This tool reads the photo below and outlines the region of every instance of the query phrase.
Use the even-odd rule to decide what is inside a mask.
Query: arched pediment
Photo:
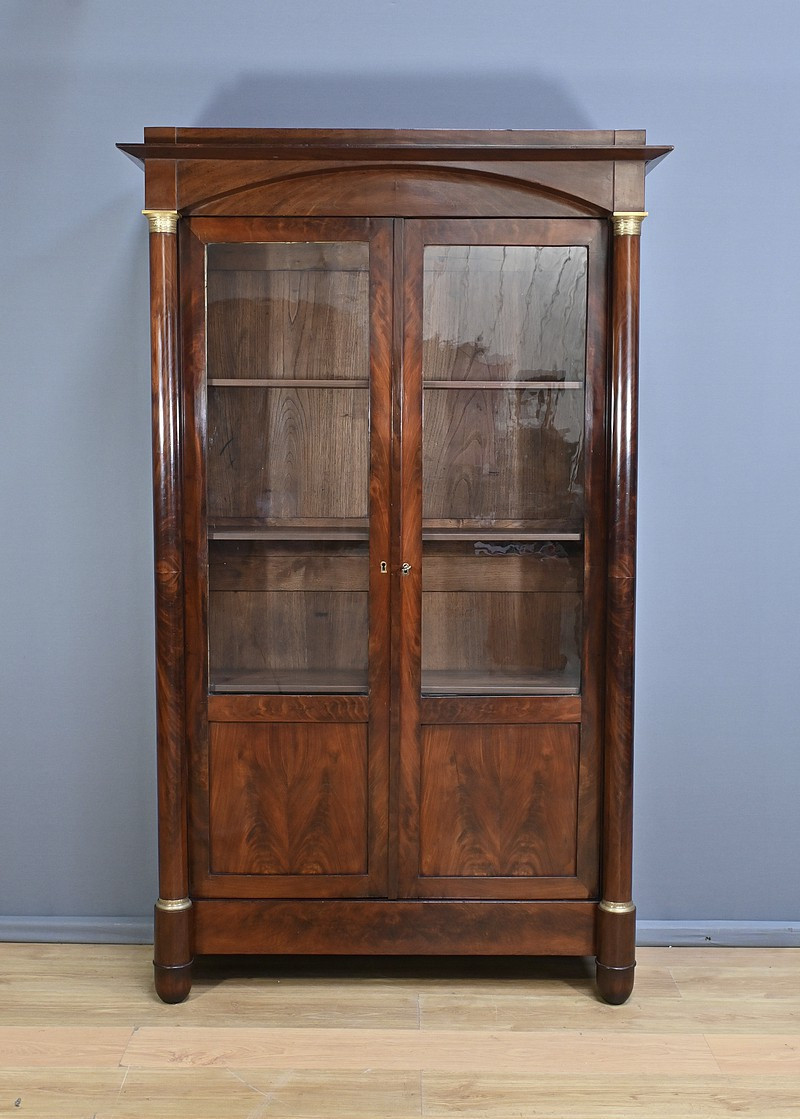
[[[243,162],[237,169],[226,164],[223,175],[207,162],[186,167],[182,174],[181,211],[198,216],[243,215],[274,215],[479,216],[593,217],[608,214],[606,195],[612,187],[612,165],[600,162],[593,164],[588,196],[578,197],[565,188],[573,180],[566,165],[556,162],[495,164],[491,169],[465,164],[378,164],[354,163],[279,166],[274,162]]]

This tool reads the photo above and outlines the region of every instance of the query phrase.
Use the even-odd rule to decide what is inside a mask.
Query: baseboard
[[[137,944],[153,942],[153,917],[0,917],[0,941],[32,942]]]
[[[783,922],[695,921],[663,921],[641,920],[637,924],[637,942],[638,946],[751,947],[800,947],[800,923]],[[0,917],[0,941],[58,943],[111,943],[134,944],[153,943],[153,920],[148,917]]]
[[[800,947],[800,923],[757,921],[663,921],[639,920],[637,924],[637,945],[642,946],[747,947]]]

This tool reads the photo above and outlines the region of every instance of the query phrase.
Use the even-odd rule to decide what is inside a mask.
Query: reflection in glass
[[[423,320],[424,372],[425,380],[527,381],[534,380],[583,381],[585,373],[586,292],[587,250],[582,246],[555,246],[450,245],[425,247]]]
[[[558,528],[580,524],[583,512],[583,392],[578,390],[512,388],[447,388],[426,388],[424,393],[423,488],[423,515],[426,520],[444,523],[470,521],[489,526],[499,522],[555,521]]]
[[[422,687],[425,694],[565,694],[580,690],[584,421],[587,253],[585,247],[479,246],[427,246],[424,258],[423,367],[423,576]]]
[[[212,692],[366,692],[368,628],[369,298],[369,247],[365,242],[210,244],[207,255],[207,509],[209,529],[209,673]]]

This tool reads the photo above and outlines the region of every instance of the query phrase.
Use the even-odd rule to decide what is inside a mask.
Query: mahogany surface
[[[512,884],[537,895],[540,878],[573,877],[576,871],[576,789],[579,750],[578,731],[574,725],[502,726],[504,725],[425,726],[422,732],[419,872],[428,879],[459,878],[456,896],[469,896],[477,880],[483,886],[488,879],[493,893],[500,896],[507,887],[494,879],[520,879]],[[436,890],[444,892],[448,886],[437,881]],[[449,813],[442,812],[443,805],[451,805]]]
[[[223,953],[357,954],[588,955],[595,949],[595,904],[583,901],[479,901],[427,900],[200,900],[195,905],[195,947],[198,954]]]
[[[615,237],[610,399],[610,475],[616,481],[609,494],[607,658],[605,787],[606,845],[604,856],[604,881],[607,901],[630,902],[631,880],[633,702],[635,599],[636,499],[636,427],[638,384],[638,336],[639,236]]]
[[[630,902],[639,236],[611,235],[611,211],[644,209],[644,173],[671,149],[647,145],[643,131],[529,132],[150,128],[143,144],[118,145],[144,164],[147,206],[180,213],[178,235],[151,233],[156,570],[160,892],[164,899],[192,898],[192,907],[156,910],[156,989],[165,1002],[185,998],[191,982],[191,952],[596,954],[599,993],[609,1002],[625,1001],[633,983],[635,914]]]
[[[446,158],[518,159],[535,157],[542,160],[591,161],[601,159],[655,161],[672,151],[670,147],[645,145],[642,132],[586,131],[385,130],[365,129],[261,129],[160,128],[146,130],[144,144],[119,144],[120,148],[135,159],[257,159],[285,157],[318,159],[323,158]]]
[[[178,390],[178,310],[176,236],[170,234],[150,233],[150,255],[152,370],[154,523],[155,527],[154,553],[155,569],[157,726],[159,793],[159,880],[161,897],[179,899],[187,895],[184,725],[183,720],[184,654],[183,603],[181,467],[181,425]]]

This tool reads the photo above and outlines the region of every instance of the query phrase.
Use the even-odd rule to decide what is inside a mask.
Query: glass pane
[[[214,540],[209,550],[209,654],[212,689],[217,692],[359,692],[365,688],[367,665],[365,636],[368,622],[368,547],[366,542],[310,541]]]
[[[473,246],[428,246],[424,258],[423,369],[423,583],[422,684],[425,694],[565,694],[579,691],[581,641],[584,407],[587,254],[585,247]]]
[[[209,688],[216,692],[366,692],[368,635],[369,293],[369,246],[365,243],[210,244],[207,256],[207,508],[209,532]]]

